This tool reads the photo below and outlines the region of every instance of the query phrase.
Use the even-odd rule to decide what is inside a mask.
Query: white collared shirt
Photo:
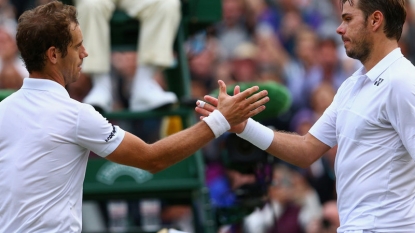
[[[415,227],[415,83],[415,68],[402,54],[399,47],[389,54],[365,75],[363,67],[357,71],[343,83],[330,106],[323,115],[310,130],[311,134],[324,143],[330,146],[338,145],[335,168],[337,182],[338,204],[341,225],[337,232],[360,230],[370,230],[378,232],[398,232],[415,233]]]
[[[81,212],[83,184],[87,162],[90,150],[101,156],[106,156],[115,150],[124,138],[125,132],[118,127],[112,125],[89,105],[81,103],[70,98],[64,87],[54,81],[41,79],[25,78],[22,88],[4,100],[0,104],[0,232],[15,232],[19,233],[34,232],[81,232]]]

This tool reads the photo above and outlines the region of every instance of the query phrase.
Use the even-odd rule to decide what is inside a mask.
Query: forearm
[[[122,164],[135,167],[146,170],[152,173],[158,172],[186,158],[195,153],[198,149],[202,147],[215,137],[213,132],[206,123],[202,121],[191,127],[175,134],[162,139],[152,144],[148,144],[133,134],[126,132],[124,139],[118,147],[109,155],[106,158],[111,161]]]
[[[275,132],[273,140],[270,146],[266,151],[270,154],[274,156],[291,164],[301,167],[308,167],[316,160],[320,157],[318,153],[313,153],[311,141],[307,140],[308,134],[301,136],[297,134],[293,133],[279,132]]]
[[[238,125],[245,121],[250,117],[255,115],[264,110],[266,106],[262,106],[270,99],[264,96],[268,93],[264,91],[254,94],[258,89],[258,85],[232,96],[227,95],[226,90],[226,86],[222,81],[218,81],[220,88],[218,110],[213,109],[202,121],[187,129],[165,138],[153,144],[149,145],[130,133],[126,133],[124,139],[114,152],[107,156],[107,159],[119,163],[144,169],[153,173],[160,171],[188,157],[204,146],[211,140],[218,137],[230,129],[231,125]]]
[[[204,146],[210,141],[215,138],[215,136],[212,131],[206,123],[202,121],[193,126],[192,127],[179,132],[169,137],[164,138],[158,141],[151,145],[151,150],[153,155],[148,156],[153,160],[154,167],[152,173],[160,171],[188,157]]]
[[[306,167],[310,165],[327,151],[329,147],[310,134],[308,132],[306,135],[302,136],[292,133],[276,132],[261,124],[251,119],[249,119],[242,133],[237,135],[250,142],[254,145],[263,150],[265,150],[269,153],[285,161],[300,167]]]

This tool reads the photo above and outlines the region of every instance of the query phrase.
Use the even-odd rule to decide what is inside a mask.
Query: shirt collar
[[[67,91],[63,86],[56,82],[51,80],[46,79],[32,78],[24,78],[23,82],[22,89],[30,89],[44,91],[52,92],[53,93],[67,97],[69,97],[69,93]]]
[[[396,48],[386,56],[379,62],[368,72],[365,75],[365,70],[364,66],[363,66],[356,71],[353,75],[354,76],[360,76],[364,75],[370,79],[373,82],[393,63],[398,59],[402,57],[403,57],[403,55],[400,48]]]

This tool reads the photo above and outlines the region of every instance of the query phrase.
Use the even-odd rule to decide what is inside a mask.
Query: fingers
[[[254,86],[252,87],[251,87],[242,92],[241,92],[236,95],[235,96],[239,99],[243,99],[247,98],[254,93],[259,90],[259,87],[258,86]]]
[[[196,104],[198,107],[203,108],[205,105],[207,103],[201,100],[198,100],[196,103]]]
[[[265,105],[269,100],[269,98],[267,97],[264,98],[254,103],[249,105],[247,108],[247,109],[249,112],[261,107],[261,106],[265,106]]]
[[[197,107],[195,109],[196,112],[203,116],[210,116],[208,115],[216,109],[216,108],[210,104],[205,102],[206,101],[198,100],[196,103]],[[212,96],[212,98],[216,100],[216,98],[213,98]]]
[[[209,116],[209,114],[212,112],[205,109],[198,107],[197,108],[196,106],[195,111],[202,116],[206,117]]]
[[[218,99],[208,95],[205,95],[204,98],[204,100],[212,105],[212,106],[217,107],[218,103]]]
[[[262,105],[257,108],[249,112],[247,116],[249,118],[254,116],[266,109],[267,108],[263,105]]]
[[[268,102],[269,101],[269,97],[267,96],[268,92],[267,90],[263,90],[253,95],[248,98],[247,99],[248,103],[250,103],[252,107],[252,108],[256,108]]]
[[[197,108],[200,108],[206,110],[210,112],[213,112],[216,108],[217,107],[213,106],[210,104],[206,102],[199,100],[196,102]]]

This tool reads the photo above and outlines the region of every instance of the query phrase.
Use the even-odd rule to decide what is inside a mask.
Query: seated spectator
[[[292,96],[293,102],[292,107],[295,111],[305,107],[309,107],[311,91],[321,83],[321,71],[318,62],[316,58],[318,41],[318,35],[308,27],[304,27],[299,29],[296,33],[294,50],[296,55],[286,62],[283,67],[286,79],[286,84]]]
[[[317,202],[309,195],[314,192],[310,187],[300,180],[299,175],[286,165],[280,164],[274,168],[273,179],[268,195],[269,201],[262,209],[258,209],[249,216],[245,218],[244,224],[245,232],[251,233],[302,233],[314,217],[319,219],[321,212],[318,201]],[[295,195],[297,191],[299,195]],[[317,205],[317,209],[313,207]]]
[[[258,53],[258,49],[256,45],[252,43],[242,43],[236,47],[234,51],[233,55],[231,59],[232,72],[234,81],[239,82],[248,82],[259,81],[258,67],[257,60]]]
[[[245,21],[244,15],[245,11],[244,0],[223,0],[222,3],[222,21],[221,21],[215,25],[215,29],[219,44],[220,50],[220,59],[225,61],[231,58],[236,47],[243,43],[249,42],[251,40],[251,36],[246,26]]]
[[[16,29],[16,23],[12,20],[4,20],[0,25],[0,89],[18,89],[22,86],[23,78],[28,77],[29,74],[19,56],[18,50],[15,39]]]
[[[79,13],[78,18],[82,30],[84,34],[84,44],[89,53],[89,57],[84,61],[83,68],[83,72],[90,75],[92,80],[92,89],[83,101],[92,105],[100,110],[107,111],[111,111],[113,102],[112,91],[112,86],[110,74],[110,30],[109,21],[115,9],[118,8],[124,10],[132,17],[140,20],[140,34],[138,45],[139,57],[137,60],[137,66],[131,87],[131,92],[129,108],[133,111],[147,111],[167,105],[175,103],[177,99],[176,95],[171,92],[167,92],[153,79],[158,71],[164,68],[171,67],[174,63],[173,48],[173,44],[180,21],[180,0],[151,0],[147,1],[125,0],[74,0]]]
[[[321,78],[320,82],[324,82],[330,84],[334,88],[335,92],[340,86],[350,75],[349,73],[344,70],[342,66],[341,61],[338,55],[338,45],[335,37],[325,37],[319,39],[318,46],[318,51],[317,58],[319,61],[321,72]]]
[[[208,94],[212,91],[217,88],[217,80],[215,80],[215,71],[217,64],[219,51],[218,46],[218,42],[216,38],[212,36],[205,32],[203,32],[195,35],[188,40],[185,45],[186,51],[188,57],[189,65],[189,69],[191,77],[191,97],[200,99],[204,97],[203,96]]]
[[[16,15],[15,16],[15,11],[16,11],[14,6],[7,0],[0,0],[0,21],[1,21],[9,19],[15,19]]]
[[[321,219],[313,221],[307,228],[306,233],[336,233],[337,229],[340,225],[339,215],[337,207],[337,203],[335,200],[331,200],[324,203],[323,208],[323,214]]]

